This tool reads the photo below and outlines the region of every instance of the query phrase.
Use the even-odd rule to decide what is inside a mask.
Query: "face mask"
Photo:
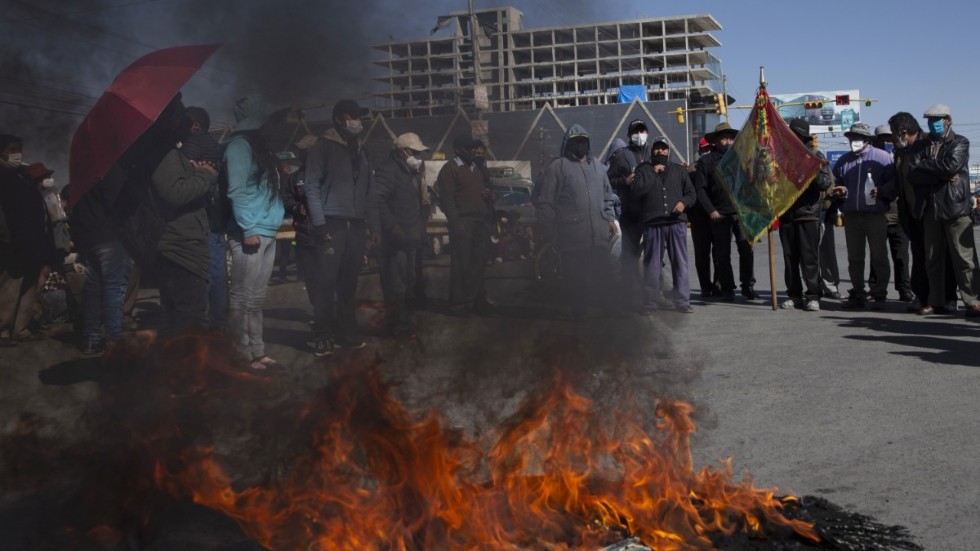
[[[472,154],[468,151],[464,151],[460,150],[462,151],[457,151],[457,155],[464,164],[469,164],[473,162],[473,158]]]
[[[930,133],[934,136],[940,136],[944,134],[945,130],[945,125],[943,119],[939,119],[929,123]]]
[[[346,121],[346,129],[351,133],[355,135],[360,134],[363,130],[363,125],[362,120],[356,119]]]
[[[23,164],[23,158],[22,153],[12,153],[8,155],[7,165],[8,164],[11,166],[19,166]]]
[[[668,155],[657,154],[652,156],[651,161],[654,166],[661,165],[667,166],[668,160]]]
[[[473,163],[477,166],[482,167],[486,166],[486,157],[485,157],[481,155],[474,155],[473,158]]]
[[[54,187],[55,183],[54,179],[52,178],[46,178],[42,180],[42,187],[45,188],[50,188]]]
[[[423,162],[420,158],[413,156],[408,156],[405,160],[407,166],[412,170],[416,172],[419,172]]]
[[[900,138],[900,139],[896,140],[894,147],[897,149],[902,149],[907,148],[908,144],[906,140]]]
[[[725,154],[728,150],[730,146],[728,145],[723,145],[719,144],[714,146],[714,150],[722,154]]]
[[[850,143],[850,148],[852,152],[856,153],[862,150],[865,146],[865,140],[851,140]]]
[[[639,133],[631,135],[631,142],[635,145],[639,147],[643,147],[647,143],[648,135],[647,133]]]
[[[577,159],[583,159],[588,154],[589,148],[589,142],[584,140],[576,140],[571,142],[568,146],[568,151]]]

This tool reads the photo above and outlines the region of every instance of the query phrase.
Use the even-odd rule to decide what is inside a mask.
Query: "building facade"
[[[487,112],[503,112],[541,109],[546,103],[554,107],[618,104],[621,91],[641,92],[642,101],[683,100],[695,104],[724,91],[721,61],[708,50],[722,45],[711,33],[722,28],[712,16],[705,14],[531,29],[522,28],[522,12],[512,7],[499,7],[460,12],[439,17],[437,31],[428,39],[380,44],[373,47],[385,54],[374,62],[384,68],[386,74],[376,77],[386,88],[377,94],[377,110],[389,117],[417,117],[455,113],[459,108],[474,111],[477,92],[486,89]]]

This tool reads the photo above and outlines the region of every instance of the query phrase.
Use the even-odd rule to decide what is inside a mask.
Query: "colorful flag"
[[[822,162],[796,135],[782,119],[765,89],[761,87],[752,111],[734,143],[715,168],[715,176],[723,184],[739,214],[742,226],[751,243],[755,243],[775,220],[785,212],[803,192],[820,170]]]

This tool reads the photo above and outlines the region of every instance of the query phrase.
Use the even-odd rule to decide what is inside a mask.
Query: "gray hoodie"
[[[535,203],[537,219],[546,227],[555,231],[558,248],[564,251],[609,246],[609,222],[615,220],[614,207],[615,200],[604,165],[589,154],[582,160],[575,159],[565,151],[570,138],[578,136],[589,138],[588,134],[582,126],[575,124],[569,128],[563,139],[562,148],[563,156],[555,160],[550,164],[538,189],[538,195]]]

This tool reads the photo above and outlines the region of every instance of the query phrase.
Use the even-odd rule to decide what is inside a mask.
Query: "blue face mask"
[[[944,119],[937,119],[929,123],[930,131],[933,136],[938,136],[942,135],[945,131]]]

